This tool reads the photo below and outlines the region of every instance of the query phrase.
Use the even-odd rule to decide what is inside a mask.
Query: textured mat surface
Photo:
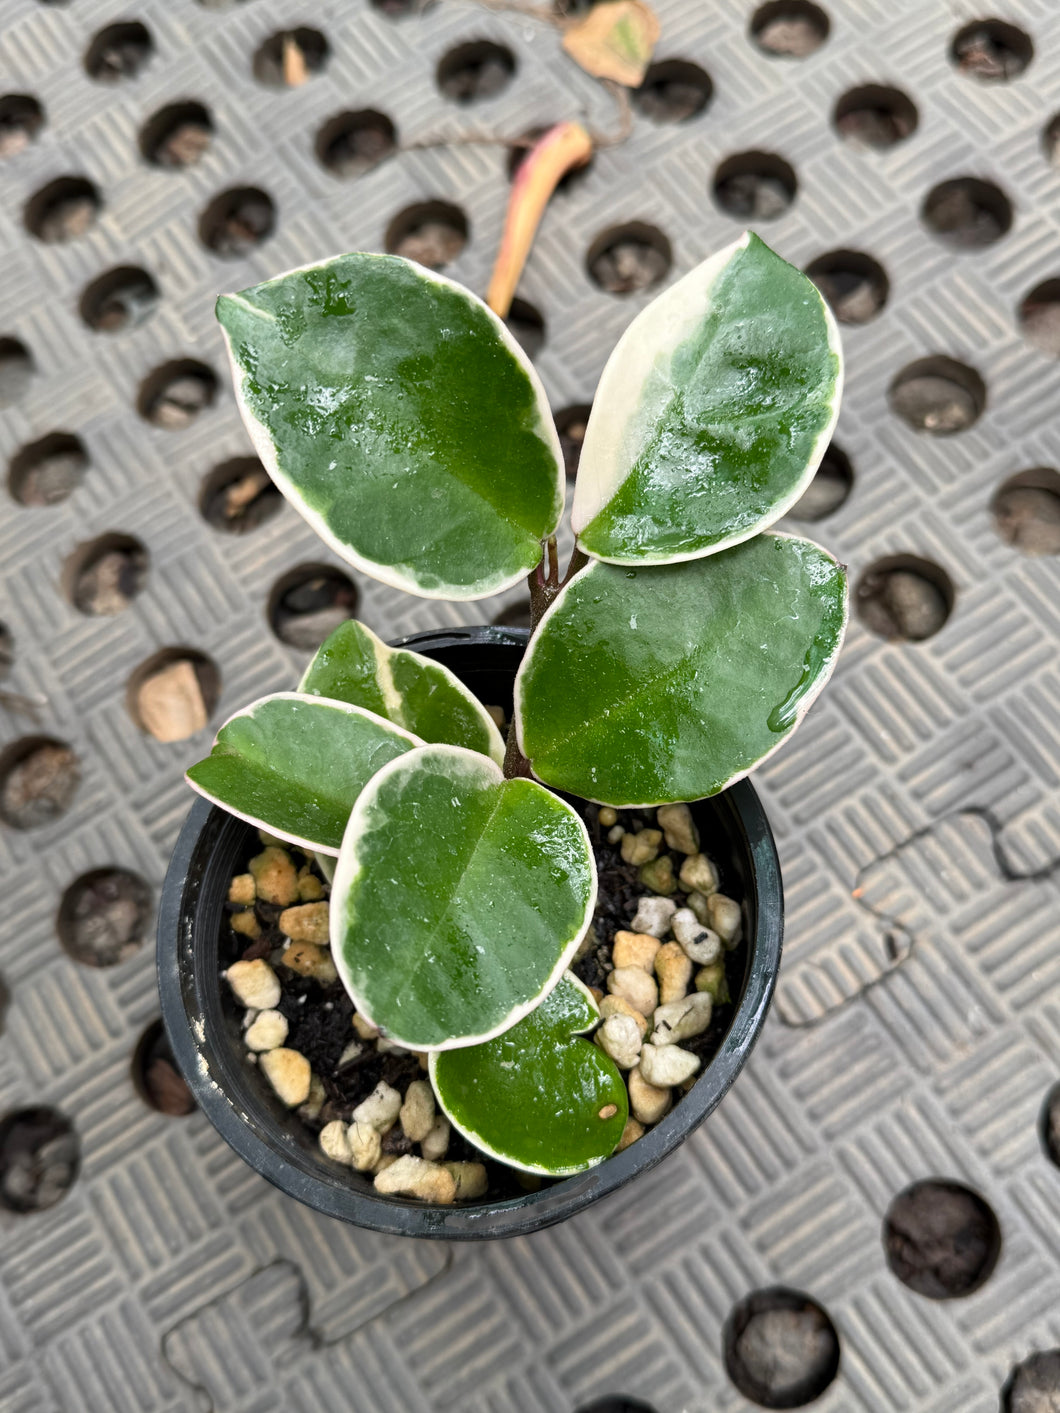
[[[131,720],[125,686],[144,660],[175,646],[206,654],[221,677],[213,723],[256,694],[291,686],[305,658],[272,635],[266,608],[282,575],[330,558],[288,507],[242,538],[214,530],[199,511],[202,482],[217,465],[251,451],[234,407],[211,305],[215,294],[343,248],[381,248],[392,219],[416,202],[447,201],[466,217],[469,238],[448,273],[484,290],[504,215],[506,149],[477,143],[408,149],[361,178],[337,179],[314,156],[317,131],[339,111],[374,109],[392,119],[402,145],[443,137],[519,134],[573,115],[605,134],[619,125],[612,99],[561,55],[556,31],[536,19],[445,0],[418,17],[394,18],[360,0],[256,1],[215,9],[187,0],[0,2],[0,93],[37,99],[45,119],[32,144],[0,160],[0,338],[20,341],[33,374],[0,415],[0,456],[12,474],[0,497],[0,618],[15,644],[3,690],[42,701],[35,719],[0,701],[0,750],[29,736],[51,737],[77,752],[83,780],[63,817],[29,832],[0,826],[0,974],[11,996],[0,1040],[0,1113],[44,1102],[71,1118],[81,1139],[82,1171],[63,1201],[40,1215],[0,1215],[0,1410],[11,1413],[184,1410],[565,1413],[607,1392],[638,1395],[660,1413],[745,1408],[721,1360],[721,1327],[735,1301],[778,1282],[809,1292],[832,1316],[842,1363],[821,1410],[990,1412],[1014,1362],[1060,1343],[1060,1176],[1038,1141],[1039,1112],[1060,1071],[1060,558],[1024,556],[998,535],[992,500],[1013,474],[1060,464],[1060,363],[1027,340],[1017,314],[1026,293],[1059,274],[1060,180],[1041,133],[1060,106],[1060,15],[1050,0],[983,6],[1029,35],[1035,57],[1011,82],[980,83],[950,62],[950,41],[980,10],[942,0],[825,0],[828,40],[804,60],[768,58],[748,38],[750,3],[662,0],[660,57],[698,63],[714,81],[707,111],[680,125],[637,118],[629,142],[606,150],[550,208],[519,291],[547,324],[538,364],[555,409],[589,402],[607,351],[648,295],[609,296],[587,278],[586,251],[603,230],[645,221],[670,242],[673,278],[742,228],[710,195],[720,163],[761,150],[788,162],[796,195],[761,234],[801,266],[831,251],[864,252],[884,269],[890,292],[876,319],[844,328],[849,384],[836,440],[854,470],[850,496],[812,532],[850,564],[854,583],[889,556],[913,556],[953,605],[945,626],[922,642],[887,642],[854,620],[835,682],[794,740],[758,777],[782,851],[789,908],[786,954],[773,1016],[753,1061],[716,1116],[656,1173],[562,1228],[503,1245],[451,1251],[341,1229],[279,1196],[232,1156],[201,1117],[165,1118],[143,1104],[129,1079],[132,1051],[157,1012],[151,941],[117,967],[89,970],[60,948],[55,917],[63,891],[90,870],[117,865],[157,888],[188,799],[180,771],[209,738],[161,745]],[[1004,1241],[995,1273],[968,1299],[929,1303],[889,1273],[879,1235],[884,1211],[904,1186],[931,1175],[967,1183],[994,1209]],[[79,547],[111,532],[136,538],[150,555],[144,590],[115,617],[87,617],[71,603],[68,561]],[[888,389],[908,364],[941,356],[966,367],[957,395],[982,410],[973,426],[946,438],[914,432],[893,408]],[[917,131],[885,152],[844,141],[832,120],[842,96],[867,84],[898,87],[916,105]],[[522,595],[465,605],[419,601],[358,578],[362,617],[383,636],[491,618]],[[213,141],[199,163],[175,172],[147,165],[138,144],[145,121],[168,104],[193,100],[208,109]],[[485,38],[510,50],[516,73],[495,97],[461,108],[438,92],[435,66],[456,44]],[[238,186],[261,189],[274,204],[275,232],[248,256],[225,260],[203,245],[215,197]],[[159,300],[141,324],[112,334],[88,327],[82,295],[102,274],[127,265],[149,272]],[[9,494],[38,439],[59,431],[79,440],[82,481],[61,503],[28,507]],[[997,187],[977,228],[991,243],[954,251],[920,217],[929,190],[969,176]],[[157,368],[190,358],[217,377],[213,402],[177,429],[155,426],[139,414]],[[253,78],[252,56],[272,33],[309,23],[327,38],[328,62],[301,87],[277,90]],[[94,35],[117,18],[142,22],[154,51],[135,79],[95,82],[82,65]],[[40,241],[41,192],[65,177],[89,182],[99,208],[89,230],[65,244]]]

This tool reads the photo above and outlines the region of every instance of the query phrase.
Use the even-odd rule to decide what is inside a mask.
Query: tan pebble
[[[503,707],[496,705],[492,705],[485,708],[499,729],[503,730],[506,719],[506,715]]]
[[[308,1122],[315,1123],[327,1100],[327,1093],[321,1079],[314,1072],[311,1076],[309,1093],[307,1099],[298,1109],[298,1115]]]
[[[708,898],[709,924],[721,939],[724,946],[730,949],[737,945],[742,935],[742,912],[739,904],[734,900],[719,893],[715,893]]]
[[[542,1183],[542,1176],[538,1174],[521,1171],[516,1171],[514,1174],[516,1181],[520,1188],[527,1192],[535,1192],[541,1189]]]
[[[244,911],[230,915],[230,925],[235,933],[257,940],[261,934],[260,924],[252,907]]]
[[[254,879],[250,873],[234,876],[230,883],[227,899],[228,903],[248,906],[254,904],[256,893]]]
[[[259,828],[257,832],[258,837],[263,846],[268,847],[286,848],[285,841],[282,840],[263,829]]]
[[[618,815],[616,810],[609,806],[603,806],[599,809],[598,816],[598,820],[601,827],[607,829],[613,827],[618,821]]]
[[[228,967],[225,976],[237,1000],[244,1006],[257,1010],[275,1009],[281,997],[281,988],[279,980],[271,966],[261,958],[250,961],[237,961]]]
[[[657,822],[664,832],[667,847],[681,853],[694,856],[699,850],[699,833],[687,804],[672,804],[660,807],[657,811]]]
[[[659,981],[659,1001],[664,1004],[683,998],[686,994],[692,978],[693,964],[679,943],[669,942],[660,947],[655,963],[655,971]]]
[[[423,1080],[414,1080],[409,1085],[399,1112],[399,1121],[406,1137],[415,1143],[419,1143],[430,1133],[435,1117],[435,1103],[433,1091],[429,1083]]]
[[[444,1158],[449,1146],[451,1130],[450,1121],[443,1115],[439,1114],[436,1117],[429,1133],[420,1143],[422,1157],[431,1160],[439,1160]]]
[[[383,1172],[398,1160],[398,1155],[394,1154],[382,1154],[372,1169],[373,1174],[376,1175]]]
[[[657,859],[663,836],[661,830],[643,829],[635,834],[626,834],[621,841],[621,852],[623,860],[628,863],[639,866]]]
[[[347,1132],[347,1125],[340,1120],[334,1120],[323,1127],[320,1132],[318,1141],[321,1149],[328,1157],[346,1166],[352,1166],[353,1160]]]
[[[630,1117],[627,1121],[615,1150],[617,1152],[621,1152],[644,1135],[646,1129],[637,1119]]]
[[[289,1028],[287,1018],[276,1009],[267,1009],[261,1011],[245,1033],[244,1039],[248,1049],[257,1052],[262,1052],[282,1046],[286,1040]]]
[[[249,869],[255,880],[257,896],[267,902],[288,907],[298,899],[297,872],[289,853],[283,848],[271,844],[250,860]]]
[[[638,878],[642,884],[656,894],[668,895],[676,889],[672,858],[667,854],[642,865],[638,871]]]
[[[381,1080],[365,1100],[354,1108],[352,1115],[353,1121],[368,1123],[380,1133],[385,1134],[396,1121],[402,1104],[400,1092]]]
[[[612,957],[614,967],[638,966],[649,972],[652,970],[656,955],[660,947],[660,940],[651,934],[626,931],[618,931],[614,934]]]
[[[702,926],[710,928],[709,917],[708,896],[693,890],[688,896],[686,905]]]
[[[375,1169],[379,1163],[382,1154],[381,1145],[382,1141],[380,1133],[369,1123],[354,1120],[347,1128],[347,1138],[351,1155],[351,1164],[359,1171],[370,1171]]]
[[[468,1200],[483,1196],[488,1188],[488,1174],[485,1165],[479,1162],[450,1162],[443,1165],[454,1179],[456,1185],[455,1200]]]
[[[609,995],[604,997],[600,1005],[601,1016],[604,1021],[615,1015],[627,1015],[635,1021],[642,1037],[647,1033],[648,1025],[648,1020],[642,1013],[634,1008],[624,997],[617,995]]]
[[[644,1078],[639,1065],[630,1071],[627,1080],[630,1104],[634,1116],[641,1124],[651,1125],[659,1121],[668,1111],[671,1105],[671,1095],[669,1089],[657,1087],[651,1084]]]
[[[379,1034],[378,1028],[373,1025],[364,1017],[355,1012],[352,1017],[352,1023],[353,1027],[361,1039],[365,1040],[369,1040],[377,1038]]]
[[[678,876],[682,886],[686,891],[697,891],[704,895],[712,894],[718,888],[718,875],[713,863],[703,853],[694,853],[691,857],[684,859]]]
[[[337,980],[337,973],[329,950],[311,942],[292,942],[282,954],[280,964],[301,975],[315,979],[325,985]]]
[[[307,865],[298,871],[298,885],[299,899],[303,902],[309,902],[320,900],[323,896],[323,886],[320,879],[311,871],[310,867]]]
[[[135,694],[137,711],[142,728],[160,742],[175,742],[184,740],[207,725],[208,713],[198,674],[193,663],[185,658],[158,669],[142,681]]]
[[[429,1052],[412,1052],[417,1053],[417,1057],[420,1069],[426,1073],[429,1069]]]
[[[601,1005],[605,995],[604,991],[599,986],[592,986],[589,989],[598,1007]]]
[[[621,997],[644,1016],[651,1016],[658,1003],[658,991],[655,981],[650,974],[639,967],[626,967],[613,970],[607,978],[607,986],[610,993]]]
[[[450,1205],[456,1198],[456,1180],[451,1172],[441,1165],[410,1155],[404,1155],[386,1169],[375,1176],[374,1185],[377,1191],[386,1195],[401,1195],[440,1205]]]
[[[293,941],[311,943],[327,947],[329,940],[329,905],[325,902],[311,902],[289,908],[281,913],[278,921],[279,929]]]
[[[261,1053],[259,1060],[260,1066],[280,1099],[289,1107],[294,1107],[305,1102],[309,1096],[311,1077],[311,1069],[308,1059],[298,1051],[282,1047]]]

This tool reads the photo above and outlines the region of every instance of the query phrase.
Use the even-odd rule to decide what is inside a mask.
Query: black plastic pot
[[[768,822],[752,785],[742,780],[721,795],[692,806],[706,851],[719,865],[723,890],[743,900],[745,941],[732,960],[744,957],[743,978],[729,977],[734,997],[731,1022],[716,1054],[688,1094],[641,1140],[588,1172],[507,1200],[439,1208],[375,1193],[370,1178],[332,1164],[317,1147],[311,1134],[280,1104],[245,1058],[239,1009],[218,978],[223,909],[231,875],[243,869],[257,842],[251,827],[200,799],[195,803],[180,834],[163,887],[158,932],[158,974],[163,1015],[175,1057],[200,1107],[231,1147],[255,1169],[283,1191],[323,1213],[377,1231],[421,1237],[463,1240],[523,1235],[565,1219],[658,1164],[702,1122],[729,1089],[757,1040],[771,998],[782,950],[783,898],[778,859]],[[400,642],[446,664],[487,704],[510,708],[514,675],[526,643],[526,630],[484,628],[421,633]]]

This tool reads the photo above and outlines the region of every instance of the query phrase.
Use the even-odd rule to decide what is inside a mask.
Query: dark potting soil
[[[353,1004],[339,980],[326,984],[283,967],[279,960],[289,941],[277,924],[284,907],[258,900],[253,905],[262,936],[250,942],[226,926],[218,957],[223,969],[236,960],[266,959],[276,968],[283,990],[277,1008],[289,1022],[285,1046],[303,1054],[325,1088],[326,1100],[315,1118],[295,1109],[291,1121],[302,1124],[314,1136],[331,1120],[350,1122],[355,1109],[382,1080],[403,1094],[411,1081],[426,1076],[415,1053],[396,1051],[380,1053],[372,1040],[361,1042],[360,1051],[340,1064],[341,1056],[359,1039],[352,1024]],[[651,895],[639,880],[637,867],[622,860],[620,845],[610,845],[598,818],[598,806],[571,800],[585,819],[597,864],[599,888],[590,941],[570,968],[588,986],[606,992],[615,932],[628,929],[641,899]],[[551,1182],[512,1169],[485,1156],[453,1128],[445,1161],[477,1161],[486,1164],[490,1186],[482,1202],[514,1198]],[[703,1057],[703,1069],[720,1046],[731,1020],[731,1003],[715,1004],[711,1025],[702,1035],[681,1042],[682,1048]],[[738,999],[746,962],[746,940],[724,956],[731,990]],[[654,811],[621,810],[620,819],[627,832],[656,827]],[[403,1154],[415,1148],[396,1124],[383,1139],[383,1153]],[[687,894],[679,890],[670,895],[679,907],[686,906]],[[313,862],[312,870],[321,881],[325,899],[331,888]],[[684,855],[671,853],[676,877]],[[299,865],[303,856],[298,849],[285,845]],[[243,910],[240,905],[227,904],[227,915]],[[246,860],[262,847],[255,841]]]

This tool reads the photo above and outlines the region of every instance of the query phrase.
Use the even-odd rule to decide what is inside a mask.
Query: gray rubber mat
[[[448,0],[401,18],[357,0],[243,3],[0,0],[0,138],[11,130],[10,94],[37,101],[42,122],[26,149],[0,158],[0,338],[20,344],[33,368],[0,415],[0,619],[13,639],[13,666],[0,685],[0,749],[39,736],[72,748],[82,782],[63,816],[30,831],[0,826],[0,974],[11,996],[0,1040],[0,1113],[46,1103],[74,1122],[82,1168],[67,1196],[45,1213],[0,1216],[0,1408],[6,1413],[146,1413],[175,1409],[565,1413],[609,1392],[639,1396],[659,1413],[745,1408],[722,1362],[721,1328],[737,1300],[777,1283],[809,1293],[835,1322],[842,1358],[821,1410],[992,1412],[1014,1363],[1060,1343],[1060,1174],[1042,1149],[1038,1116],[1060,1069],[1059,558],[1027,555],[999,534],[995,496],[1015,475],[1038,496],[1002,496],[1001,519],[1048,534],[1060,495],[1060,373],[1056,291],[1041,284],[1059,276],[1060,179],[1042,137],[1060,102],[1060,12],[1047,0],[976,7],[967,0],[826,0],[828,39],[804,59],[768,57],[749,37],[752,3],[662,0],[659,57],[698,64],[714,83],[707,110],[679,125],[636,116],[629,141],[609,148],[549,208],[519,291],[546,322],[539,367],[555,409],[588,402],[609,348],[648,294],[608,295],[587,277],[586,254],[601,232],[640,222],[661,233],[676,277],[746,225],[713,198],[747,199],[749,172],[776,215],[755,224],[793,262],[853,250],[883,268],[887,302],[868,323],[844,326],[848,387],[836,439],[853,473],[848,497],[810,532],[850,564],[853,583],[871,591],[895,568],[935,587],[923,641],[887,641],[855,615],[836,679],[796,737],[758,777],[784,857],[788,940],[775,1009],[754,1059],[715,1117],[657,1172],[561,1228],[510,1243],[453,1251],[339,1228],[278,1195],[233,1157],[200,1116],[168,1118],[144,1105],[131,1081],[132,1052],[157,1013],[151,939],[119,966],[88,969],[60,946],[56,918],[63,893],[92,869],[129,869],[157,892],[188,797],[180,772],[210,737],[163,745],[130,717],[127,682],[153,655],[176,647],[205,655],[221,679],[212,722],[254,696],[292,685],[305,659],[269,629],[273,585],[301,565],[335,563],[288,507],[243,537],[215,530],[199,511],[204,478],[250,448],[236,413],[212,308],[215,294],[342,249],[382,247],[392,220],[417,202],[448,202],[466,219],[467,241],[448,273],[483,291],[504,220],[506,147],[436,139],[519,135],[565,116],[617,134],[621,118],[611,97],[561,55],[556,29],[538,19]],[[915,1294],[887,1269],[880,1223],[898,1192],[929,1176],[965,1183],[996,1213],[1003,1239],[997,1268],[974,1295],[941,1303]],[[71,600],[71,555],[108,534],[132,537],[150,557],[142,592],[115,616],[86,616]],[[402,151],[363,176],[338,178],[316,158],[317,132],[337,114],[366,109],[391,119]],[[383,636],[491,619],[523,595],[466,605],[415,600],[355,576],[362,617]],[[491,41],[511,53],[515,72],[494,96],[462,107],[438,91],[437,62],[466,41]],[[141,130],[167,104],[204,106],[213,138],[196,165],[168,171],[144,161]],[[252,74],[261,44],[294,24],[324,35],[327,61],[298,88],[272,88]],[[227,259],[210,250],[221,192],[251,187],[271,200],[274,231],[248,254]],[[950,47],[961,26],[996,13],[1030,40],[1004,39],[1014,76],[985,82],[954,64]],[[867,84],[902,91],[918,119],[913,133],[882,152],[851,141]],[[143,24],[151,50],[137,76],[106,82],[85,73],[95,35],[116,20]],[[141,323],[113,332],[96,280],[121,266],[147,271],[158,298]],[[44,438],[57,432],[80,484],[55,504],[23,505]],[[184,359],[193,384],[156,425],[146,419],[164,366]],[[869,93],[885,133],[909,128],[911,110]],[[894,403],[924,421],[975,420],[948,437],[912,430]],[[949,384],[891,385],[919,359]],[[66,244],[40,240],[56,220],[89,225]],[[0,343],[5,390],[17,383],[18,347]],[[974,35],[965,70],[998,60]],[[955,222],[975,244],[956,249],[936,228]],[[890,612],[887,586],[862,611]]]

